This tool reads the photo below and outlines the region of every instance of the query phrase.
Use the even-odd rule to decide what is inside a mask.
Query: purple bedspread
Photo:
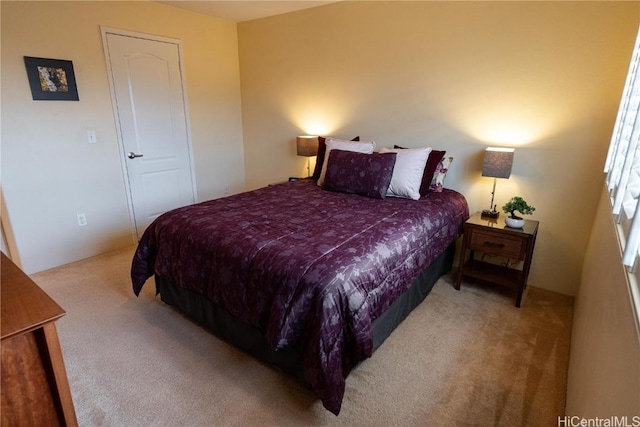
[[[193,291],[222,307],[241,320],[262,330],[273,350],[291,347],[301,341],[305,378],[328,410],[339,413],[348,373],[360,361],[371,356],[373,343],[371,324],[462,231],[462,225],[468,216],[468,207],[463,195],[451,190],[431,194],[418,201],[393,198],[382,200],[322,190],[311,180],[299,180],[177,209],[160,216],[144,232],[134,256],[131,273],[134,292],[138,295],[145,281],[154,274],[171,279],[175,285]]]

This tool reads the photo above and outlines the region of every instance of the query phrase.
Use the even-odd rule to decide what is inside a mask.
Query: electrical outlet
[[[227,185],[225,185],[224,190],[224,195],[228,195],[229,193],[229,186]]]
[[[77,217],[78,226],[86,226],[87,224],[86,214],[84,213],[79,213],[78,212]]]

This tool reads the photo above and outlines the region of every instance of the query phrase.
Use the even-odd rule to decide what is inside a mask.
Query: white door
[[[121,144],[124,167],[129,194],[133,221],[138,239],[154,218],[169,210],[194,203],[195,194],[183,83],[180,61],[180,42],[166,39],[150,39],[146,36],[120,32],[116,33],[103,29],[103,38],[111,82],[112,95]]]

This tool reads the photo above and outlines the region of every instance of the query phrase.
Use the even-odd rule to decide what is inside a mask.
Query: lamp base
[[[482,217],[489,218],[498,218],[500,213],[498,211],[492,210],[494,211],[488,210],[483,210],[481,214]]]

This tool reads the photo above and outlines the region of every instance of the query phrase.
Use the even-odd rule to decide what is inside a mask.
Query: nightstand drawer
[[[470,248],[472,250],[477,250],[489,254],[503,256],[509,258],[523,260],[525,252],[524,241],[521,239],[511,239],[507,237],[498,235],[494,233],[487,233],[480,231],[474,230],[471,235]]]

